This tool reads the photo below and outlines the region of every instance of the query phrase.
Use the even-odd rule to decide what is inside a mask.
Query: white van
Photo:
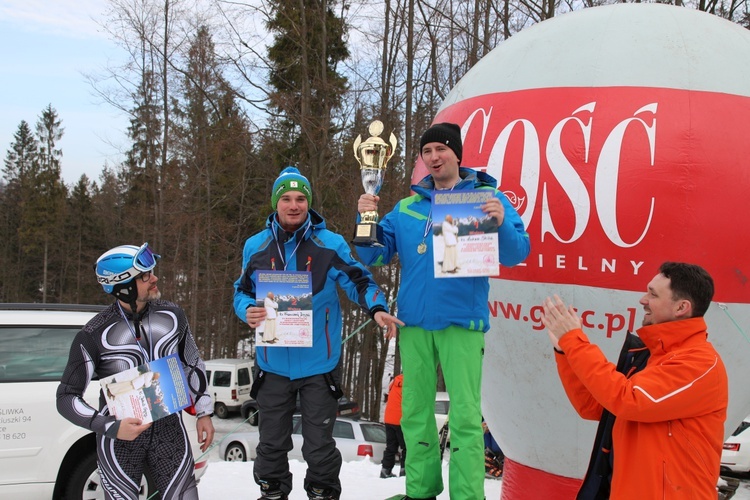
[[[78,331],[105,306],[46,304],[0,304],[0,498],[47,499],[82,499],[103,498],[96,462],[95,434],[66,420],[57,411],[55,394],[68,359],[71,344]],[[195,476],[197,481],[205,473],[209,457],[201,451],[197,436],[195,417],[182,412],[182,417],[190,439],[195,460]],[[91,382],[83,396],[94,408],[98,407],[100,387],[98,382]],[[140,499],[153,498],[155,487],[147,471],[142,481]]]
[[[217,417],[224,419],[228,417],[230,412],[239,412],[243,402],[250,399],[250,393],[253,380],[252,375],[253,361],[248,359],[231,359],[226,358],[205,361],[209,392],[213,397],[215,402],[214,413]]]

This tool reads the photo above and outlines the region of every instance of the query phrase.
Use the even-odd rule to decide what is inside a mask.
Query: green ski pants
[[[484,333],[455,326],[451,326],[443,330],[429,331],[416,327],[402,327],[398,336],[404,377],[401,424],[409,456],[406,466],[406,493],[411,498],[427,498],[436,496],[443,491],[442,470],[438,439],[438,431],[434,413],[437,381],[437,365],[441,365],[450,401],[449,417],[450,441],[449,491],[451,500],[479,500],[484,498],[484,452],[481,403],[481,386],[484,345]]]

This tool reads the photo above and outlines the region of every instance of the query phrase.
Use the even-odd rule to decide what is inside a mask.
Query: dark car
[[[361,416],[359,406],[357,402],[342,396],[338,401],[338,406],[337,417],[345,417],[354,420],[359,420]],[[257,402],[253,399],[243,402],[240,410],[242,418],[248,421],[251,426],[258,426],[258,409]],[[298,396],[295,413],[301,413],[301,410]]]

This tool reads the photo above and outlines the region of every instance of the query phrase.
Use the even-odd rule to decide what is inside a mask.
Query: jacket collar
[[[668,352],[680,347],[688,346],[698,344],[706,341],[708,333],[705,321],[703,317],[694,317],[689,319],[673,321],[645,326],[637,330],[638,335],[650,351],[654,354],[658,352]]]
[[[297,239],[303,237],[308,240],[312,235],[313,231],[306,231],[308,224],[311,224],[311,228],[314,230],[325,229],[326,225],[325,221],[321,215],[312,209],[309,209],[307,220],[291,235],[282,229],[277,220],[277,212],[274,212],[267,217],[266,222],[266,228],[275,232],[280,241],[287,241],[292,238]]]
[[[486,173],[465,167],[459,167],[459,175],[461,179],[454,189],[458,190],[475,188],[480,187],[497,187],[497,180],[493,177]],[[426,197],[431,200],[431,192],[436,188],[433,180],[432,175],[428,175],[416,184],[411,186],[412,191]]]

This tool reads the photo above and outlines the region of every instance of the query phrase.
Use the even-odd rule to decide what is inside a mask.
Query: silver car
[[[364,460],[368,456],[373,463],[381,463],[386,440],[385,426],[380,423],[342,418],[337,418],[334,425],[333,436],[344,461],[351,461]],[[232,434],[222,441],[219,447],[219,454],[225,461],[246,461],[255,459],[259,436],[259,432],[242,432]],[[292,436],[293,448],[288,455],[289,459],[304,461],[302,454],[303,438],[301,432],[301,416],[296,414],[293,418],[293,432]]]

